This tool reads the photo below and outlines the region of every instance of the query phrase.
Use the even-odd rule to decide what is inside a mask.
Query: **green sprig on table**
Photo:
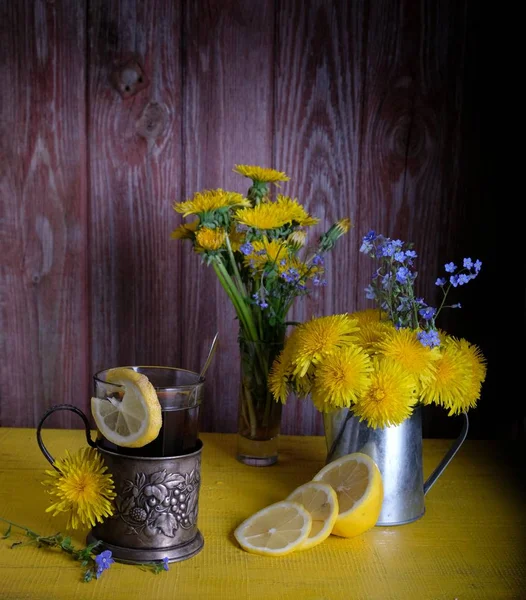
[[[28,539],[24,541],[16,541],[11,544],[12,549],[29,544],[35,544],[40,548],[56,548],[70,555],[74,560],[79,561],[82,569],[84,569],[82,579],[85,582],[89,582],[96,577],[97,571],[97,566],[95,558],[97,554],[96,550],[101,545],[100,541],[92,543],[83,548],[76,548],[72,545],[71,536],[65,536],[59,532],[50,536],[43,536],[24,526],[20,525],[0,516],[0,520],[8,525],[4,535],[0,537],[1,540],[9,539],[13,533],[13,527],[23,531]],[[141,563],[137,566],[151,570],[154,574],[158,574],[167,568],[160,562]]]

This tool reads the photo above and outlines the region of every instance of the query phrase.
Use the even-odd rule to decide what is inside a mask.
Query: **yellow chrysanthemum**
[[[239,207],[247,207],[252,205],[249,200],[239,193],[227,191],[220,189],[208,190],[195,193],[192,199],[182,202],[174,204],[174,210],[179,213],[182,213],[184,217],[194,214],[205,213],[224,208]]]
[[[370,384],[366,392],[360,396],[353,406],[353,413],[360,418],[360,421],[366,420],[368,425],[373,428],[380,428],[399,425],[410,416],[417,399],[415,391],[415,381],[413,376],[397,361],[387,358],[377,359],[373,359],[374,368],[370,376]]]
[[[253,165],[235,165],[233,171],[254,181],[278,184],[280,182],[285,182],[291,179],[283,172],[268,168],[265,168]]]
[[[296,346],[293,359],[295,364],[294,375],[304,376],[312,364],[316,364],[323,358],[333,353],[338,349],[344,346],[348,346],[356,341],[357,321],[345,314],[314,318],[298,327]]]
[[[477,359],[475,353],[465,345],[461,345],[458,340],[447,339],[440,345],[440,359],[435,363],[436,369],[433,377],[427,381],[422,390],[422,401],[426,404],[435,403],[449,410],[449,415],[459,414],[475,406],[480,393],[481,380],[474,380],[474,363]],[[478,362],[475,368],[480,377],[480,366]]]
[[[186,239],[193,240],[195,236],[196,231],[200,221],[196,220],[186,224],[182,224],[176,229],[171,233],[171,239]]]
[[[223,228],[216,228],[214,229],[203,227],[196,233],[196,241],[200,248],[199,249],[214,251],[219,250],[225,244],[225,232]]]
[[[105,518],[114,514],[113,500],[116,496],[112,476],[108,473],[101,456],[94,448],[83,448],[73,456],[66,450],[66,458],[55,461],[55,466],[59,470],[45,471],[52,478],[42,483],[51,488],[48,492],[53,498],[53,503],[45,512],[53,511],[53,516],[64,512],[69,514],[67,527],[75,529],[80,525],[93,528],[97,522],[102,523]]]
[[[397,330],[393,328],[376,346],[377,351],[381,354],[398,362],[414,377],[417,382],[422,384],[431,379],[436,370],[435,362],[437,361],[440,355],[437,347],[432,349],[421,344],[417,337],[417,332],[406,328]]]
[[[372,368],[372,361],[364,350],[354,345],[337,349],[334,353],[325,356],[317,365],[315,377],[311,395],[313,403],[320,412],[329,412],[335,409],[351,406],[366,390],[369,384],[369,373]]]

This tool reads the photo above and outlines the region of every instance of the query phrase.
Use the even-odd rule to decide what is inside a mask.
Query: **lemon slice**
[[[238,526],[234,533],[235,538],[243,549],[250,553],[267,556],[283,556],[289,554],[300,547],[308,537],[312,523],[312,518],[305,508],[299,504],[294,502],[283,501],[271,505],[254,514]]]
[[[108,383],[119,385],[124,387],[124,394],[121,400],[113,398],[104,399],[91,397],[91,409],[96,424],[101,434],[109,441],[119,446],[134,448],[142,447],[154,440],[158,436],[162,423],[161,407],[155,389],[146,376],[128,368],[116,368],[108,371],[106,377]]]
[[[373,527],[377,521],[381,510],[383,499],[383,484],[381,474],[376,464],[369,456],[362,453],[353,453],[344,456],[328,464],[315,475],[313,481],[320,481],[330,484],[338,495],[339,513],[332,531],[333,534],[344,537],[354,537]]]
[[[313,481],[302,485],[296,489],[287,497],[287,501],[299,503],[308,511],[312,519],[312,526],[308,537],[300,548],[302,550],[311,548],[317,545],[326,539],[331,533],[339,513],[339,508],[337,495],[333,488],[327,483]]]

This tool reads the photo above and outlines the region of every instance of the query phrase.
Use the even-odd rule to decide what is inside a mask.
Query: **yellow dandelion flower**
[[[199,249],[214,251],[219,249],[224,246],[226,234],[223,228],[216,228],[214,229],[203,227],[196,233],[196,239]]]
[[[369,426],[373,428],[380,428],[399,425],[410,416],[417,399],[415,391],[415,378],[398,362],[389,358],[373,359],[374,368],[370,376],[370,385],[353,406],[353,412],[361,421],[366,420]]]
[[[244,257],[244,264],[256,271],[263,270],[267,263],[276,263],[279,265],[282,260],[288,260],[289,256],[289,251],[288,247],[283,241],[273,240],[268,240],[265,236],[260,240],[256,240],[252,242],[253,249],[252,253]]]
[[[251,179],[255,182],[260,182],[273,183],[277,186],[279,182],[286,182],[291,179],[283,172],[268,168],[265,168],[253,165],[235,165],[233,172],[234,172]]]
[[[336,409],[350,406],[364,394],[369,384],[369,373],[372,368],[372,361],[364,350],[354,345],[339,348],[334,352],[324,357],[317,366],[314,383],[312,389],[312,400],[317,409],[321,412],[329,412]]]
[[[292,222],[296,222],[298,225],[307,227],[312,226],[318,223],[319,219],[309,215],[302,205],[298,203],[297,199],[293,199],[285,195],[278,194],[277,199],[275,204],[278,206],[284,216],[288,219],[287,223]]]
[[[383,341],[388,334],[392,332],[394,327],[391,322],[383,321],[372,321],[360,323],[359,320],[359,330],[357,333],[357,344],[363,348],[370,354],[376,354],[377,350],[378,344]],[[378,311],[372,311],[377,314],[378,314]],[[356,314],[355,312],[352,316]]]
[[[367,309],[359,311],[354,312],[349,314],[350,317],[358,320],[358,324],[361,326],[365,324],[373,322],[374,323],[385,320],[387,314],[376,308],[374,309]]]
[[[234,224],[230,227],[229,234],[229,238],[232,250],[234,252],[238,251],[245,241],[246,236],[244,232],[239,232]]]
[[[300,249],[305,245],[307,236],[305,231],[301,230],[296,230],[291,234],[287,237],[286,241],[288,245],[296,251]]]
[[[340,235],[343,235],[347,233],[350,229],[352,225],[351,222],[350,218],[346,217],[339,220],[335,223],[335,225],[338,231],[341,232]]]
[[[193,240],[195,236],[195,233],[200,222],[201,221],[197,220],[190,223],[182,224],[176,229],[171,233],[171,239],[186,239]]]
[[[318,219],[312,218],[297,201],[284,196],[278,196],[277,202],[262,202],[253,207],[240,209],[236,211],[234,218],[241,224],[250,227],[262,230],[268,230],[277,229],[294,222],[301,226],[310,226],[318,222]]]
[[[467,401],[470,407],[474,407],[477,401],[480,397],[481,388],[482,384],[485,380],[487,371],[486,360],[480,349],[475,345],[470,343],[464,339],[458,340],[451,337],[451,342],[457,345],[460,351],[466,358],[470,366],[470,374],[468,386]]]
[[[269,388],[275,399],[280,401],[285,404],[288,396],[293,370],[292,358],[294,353],[295,343],[297,335],[297,329],[295,329],[288,338],[285,343],[282,351],[274,361],[270,370],[268,380]]]
[[[476,360],[476,352],[454,339],[447,339],[440,345],[440,357],[436,364],[436,370],[432,379],[427,381],[422,390],[422,401],[426,404],[435,403],[449,410],[449,416],[466,411],[475,405],[480,393],[480,383],[477,385],[474,379],[473,367]],[[480,375],[479,367],[477,362],[476,369]]]
[[[194,214],[205,213],[224,208],[239,207],[247,207],[252,205],[249,200],[239,193],[226,191],[219,188],[212,190],[207,190],[195,193],[192,199],[182,202],[174,204],[174,210],[179,213],[182,213],[184,217]]]
[[[356,320],[350,319],[348,315],[342,314],[311,319],[298,327],[296,346],[293,360],[295,364],[294,375],[304,376],[312,364],[316,364],[324,357],[333,353],[342,346],[348,346],[357,340],[355,333],[358,329]]]
[[[276,203],[264,202],[250,208],[244,208],[236,211],[234,218],[241,224],[262,230],[267,230],[276,229],[284,226],[288,221],[279,208]]]
[[[397,330],[392,328],[383,339],[376,345],[376,349],[379,353],[400,363],[415,379],[419,383],[424,384],[427,380],[431,379],[436,369],[435,363],[439,357],[439,352],[437,347],[432,349],[421,344],[417,337],[417,332],[406,328]]]
[[[45,512],[53,512],[53,516],[63,512],[69,515],[67,527],[75,529],[81,526],[92,527],[114,514],[113,500],[116,496],[112,476],[108,473],[101,456],[94,448],[83,448],[73,456],[66,450],[66,458],[55,461],[55,467],[59,470],[45,471],[52,478],[42,483],[51,488],[47,491],[52,497],[53,504],[47,508]]]

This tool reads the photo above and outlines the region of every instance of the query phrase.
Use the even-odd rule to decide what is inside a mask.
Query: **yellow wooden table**
[[[375,528],[352,540],[332,537],[313,549],[278,558],[252,556],[239,548],[232,533],[239,523],[260,508],[285,498],[295,487],[309,480],[324,465],[325,449],[322,437],[282,437],[279,464],[269,468],[246,467],[235,460],[235,435],[202,434],[204,445],[198,525],[206,542],[201,553],[188,560],[170,565],[170,570],[156,575],[137,566],[115,564],[98,580],[83,584],[79,564],[63,553],[29,546],[9,548],[14,538],[0,541],[0,599],[9,599],[153,599],[274,599],[317,600],[341,599],[496,600],[501,598],[526,599],[526,516],[522,478],[525,472],[516,459],[518,448],[499,446],[496,442],[468,441],[426,497],[426,516],[407,526]],[[47,536],[64,529],[64,521],[44,513],[48,500],[41,482],[48,464],[38,449],[34,429],[0,428],[0,515]],[[54,456],[61,456],[65,447],[75,450],[85,444],[82,431],[44,430],[45,443]],[[450,442],[443,440],[424,440],[424,470],[427,475],[438,462]],[[72,535],[75,545],[84,544],[85,533]]]

